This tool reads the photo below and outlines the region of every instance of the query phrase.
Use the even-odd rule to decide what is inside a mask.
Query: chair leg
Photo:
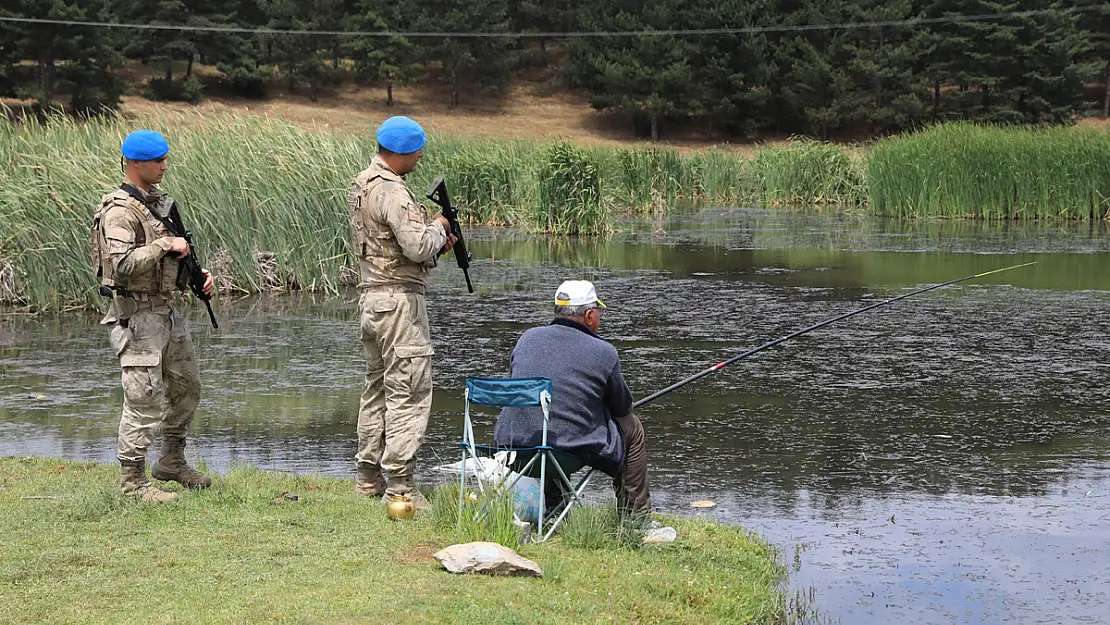
[[[580,497],[592,476],[594,470],[591,467],[576,488],[573,486],[569,479],[565,481],[572,490],[570,496],[566,499],[565,504],[554,522],[550,526],[546,535],[541,534],[542,539],[536,542],[544,542],[548,540],[558,526],[564,519],[569,512],[575,502],[581,503]],[[566,479],[565,473],[563,476]],[[559,471],[562,472],[560,467]]]
[[[460,487],[457,528],[461,531],[462,525],[462,520],[464,511],[465,495],[465,479],[466,475],[465,464],[467,457],[467,448],[464,447],[462,454],[460,469]]]
[[[537,534],[543,537],[543,525],[545,513],[546,501],[545,489],[546,487],[546,468],[548,455],[546,451],[541,451],[540,466],[540,478],[539,482],[540,488],[539,507],[537,525]]]

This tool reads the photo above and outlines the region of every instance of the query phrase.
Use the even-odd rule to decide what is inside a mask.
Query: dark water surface
[[[432,466],[455,459],[465,375],[505,375],[510,349],[523,329],[548,321],[554,287],[565,278],[592,278],[608,305],[601,333],[616,344],[635,396],[642,396],[752,346],[846,311],[919,287],[1026,261],[1039,264],[909,299],[823,329],[723,370],[644,407],[656,508],[686,514],[695,498],[718,502],[707,514],[746,525],[782,547],[797,588],[814,587],[820,614],[847,623],[1110,623],[1110,372],[1106,315],[1110,305],[1110,242],[1104,225],[988,225],[957,222],[904,223],[849,216],[713,208],[691,215],[626,225],[627,234],[605,243],[530,238],[513,232],[474,232],[472,275],[479,291],[468,295],[453,261],[439,268],[429,306],[436,349],[436,400],[421,465],[424,480],[439,479]],[[341,298],[267,297],[220,303],[221,330],[207,329],[201,308],[191,311],[205,389],[191,448],[219,473],[238,461],[281,470],[351,476],[355,417],[363,364],[358,347],[352,293]],[[122,395],[106,337],[92,315],[46,318],[0,317],[0,453],[111,460]]]

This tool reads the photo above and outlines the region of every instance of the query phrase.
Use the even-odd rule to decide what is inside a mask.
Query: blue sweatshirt
[[[512,353],[510,375],[515,378],[537,376],[550,378],[554,385],[549,421],[548,444],[553,448],[576,455],[587,464],[615,477],[621,472],[624,460],[624,446],[621,433],[614,419],[631,413],[632,395],[623,378],[616,349],[579,322],[557,317],[550,325],[529,329],[519,339]],[[519,447],[541,445],[542,413],[540,407],[507,407],[502,409],[495,428],[495,445]]]

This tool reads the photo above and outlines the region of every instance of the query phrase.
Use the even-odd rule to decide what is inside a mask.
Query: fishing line
[[[976,274],[927,287],[895,297],[846,313],[807,327],[795,332],[771,341],[732,357],[686,378],[633,403],[633,409],[643,405],[736,362],[779,344],[835,322],[882,307],[912,296],[943,287],[998,273],[1036,264],[1036,262],[1030,262]]]

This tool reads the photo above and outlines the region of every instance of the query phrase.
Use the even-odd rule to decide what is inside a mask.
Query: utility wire
[[[321,36],[434,38],[570,38],[644,36],[699,36],[844,30],[886,27],[908,27],[922,25],[988,21],[1053,14],[1061,15],[1110,10],[1110,4],[1056,9],[1047,9],[972,15],[956,15],[932,18],[912,18],[900,20],[783,26],[762,26],[731,28],[621,31],[514,32],[433,32],[301,30],[285,29],[155,24],[118,23],[0,16],[0,22],[127,29],[248,34],[271,34]]]

